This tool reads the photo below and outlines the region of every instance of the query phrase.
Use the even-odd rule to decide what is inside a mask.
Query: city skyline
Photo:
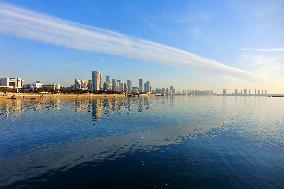
[[[149,18],[162,2],[156,1],[148,13],[145,9],[150,7],[148,3],[131,3],[126,1],[118,6],[127,7],[124,11],[113,13],[115,2],[111,1],[103,7],[101,1],[93,5],[98,12],[105,10],[105,14],[97,13],[84,14],[84,18],[72,13],[73,8],[78,6],[83,10],[88,9],[85,4],[79,5],[72,3],[64,8],[66,16],[59,13],[60,7],[65,3],[53,5],[44,2],[34,4],[26,1],[8,1],[8,3],[0,2],[0,10],[1,22],[0,37],[1,77],[19,76],[26,79],[27,83],[40,78],[46,82],[62,83],[69,86],[72,78],[82,78],[87,69],[96,67],[100,70],[105,70],[123,80],[129,79],[134,80],[139,75],[152,81],[154,86],[161,87],[171,83],[179,89],[188,88],[210,89],[220,91],[224,88],[264,88],[274,93],[284,93],[282,70],[284,57],[283,52],[283,29],[279,27],[284,16],[279,8],[284,2],[278,1],[257,3],[253,1],[248,3],[241,1],[237,3],[229,2],[219,2],[220,8],[217,3],[205,3],[197,4],[190,2],[165,3],[165,9],[171,13],[167,15],[162,11],[157,11],[157,16],[161,22],[156,22],[150,29],[140,22],[136,26],[135,21],[140,19],[133,14],[133,20],[127,20],[128,16],[135,10],[144,11],[145,21],[154,21]],[[186,35],[177,31],[187,26],[192,29],[190,35]],[[115,15],[122,15],[122,20],[108,20]],[[122,21],[130,21],[129,27],[124,26]],[[273,29],[266,21],[270,21],[273,17]],[[252,8],[256,9],[257,14],[249,13]],[[152,28],[159,25],[161,27],[158,32]],[[228,18],[219,18],[223,14],[229,14]],[[228,38],[222,35],[222,31],[229,34]],[[221,22],[225,26],[219,31]],[[220,15],[214,10],[220,9]],[[88,21],[91,17],[95,22]],[[234,26],[231,21],[236,21]],[[167,30],[167,34],[161,32]],[[221,40],[222,44],[216,44]],[[249,21],[244,21],[245,17]]]

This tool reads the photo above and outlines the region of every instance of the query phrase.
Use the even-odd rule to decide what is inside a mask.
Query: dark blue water
[[[284,188],[284,99],[278,98],[238,97],[156,97],[92,100],[81,99],[65,100],[43,100],[39,101],[25,100],[18,100],[0,101],[0,188],[129,188],[276,188]]]

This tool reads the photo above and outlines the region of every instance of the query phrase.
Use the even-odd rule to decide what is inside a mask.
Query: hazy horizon
[[[172,85],[179,89],[210,89],[220,93],[223,88],[231,89],[267,89],[269,93],[284,93],[284,77],[282,73],[284,69],[284,40],[283,29],[284,14],[281,8],[284,4],[282,1],[258,1],[196,2],[184,1],[170,2],[156,1],[151,3],[126,1],[120,2],[113,1],[105,2],[101,1],[78,3],[65,1],[53,3],[49,2],[33,2],[22,0],[24,1],[0,1],[0,77],[20,76],[28,83],[38,80],[46,82],[56,82],[67,86],[73,84],[75,78],[84,79],[91,79],[91,71],[98,70],[102,72],[104,77],[109,74],[112,78],[124,80],[131,79],[135,85],[139,78],[150,81],[154,87],[168,87]]]

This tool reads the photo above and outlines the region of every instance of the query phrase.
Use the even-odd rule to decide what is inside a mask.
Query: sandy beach
[[[124,94],[47,94],[29,93],[9,93],[5,94],[3,93],[1,94],[0,92],[0,100],[19,99],[33,99],[31,100],[40,99],[46,99],[50,98],[61,99],[72,99],[81,98],[79,99],[86,98],[123,98],[128,97]],[[145,94],[141,94],[141,96],[149,96],[151,95]]]

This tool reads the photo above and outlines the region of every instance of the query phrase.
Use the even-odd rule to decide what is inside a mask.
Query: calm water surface
[[[0,101],[0,188],[132,188],[270,188],[284,188],[284,99],[280,98],[240,97],[155,97],[95,100],[44,100],[40,101],[20,100]]]

